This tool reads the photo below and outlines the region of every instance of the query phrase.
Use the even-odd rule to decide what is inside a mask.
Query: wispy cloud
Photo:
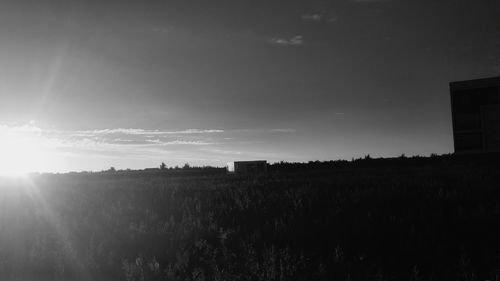
[[[116,134],[133,135],[172,135],[195,134],[204,134],[223,133],[225,130],[215,129],[189,129],[177,131],[148,130],[143,129],[131,128],[117,128],[115,129],[110,129],[88,130],[76,131],[72,134],[75,136],[81,136],[104,135]]]
[[[49,164],[56,160],[60,163],[56,165],[33,164],[34,169],[41,171],[66,171],[71,168],[64,163],[72,163],[71,169],[81,170],[106,168],[106,165],[122,165],[126,168],[131,163],[155,163],[159,161],[167,161],[171,164],[183,161],[202,161],[206,163],[223,163],[239,158],[244,159],[265,158],[273,155],[257,151],[247,151],[250,144],[254,150],[261,143],[266,143],[266,135],[295,133],[296,129],[288,128],[231,129],[229,130],[217,129],[151,130],[136,128],[117,128],[89,130],[60,130],[40,127],[33,123],[23,125],[10,125],[0,124],[0,147],[7,151],[10,146],[14,146],[15,150],[33,148],[29,151],[43,152],[40,161],[45,161],[50,158]],[[29,153],[24,153],[27,158],[18,161],[23,162],[33,162]]]
[[[277,37],[269,39],[270,43],[282,45],[300,45],[304,44],[304,40],[302,35],[297,35],[288,39],[286,38],[281,38]]]
[[[164,147],[171,146],[197,146],[210,145],[216,143],[205,139],[206,134],[222,133],[225,130],[213,129],[191,129],[175,131],[150,130],[140,129],[125,129],[121,128],[115,129],[85,130],[70,131],[66,130],[43,129],[33,124],[19,125],[4,125],[0,124],[0,140],[4,140],[9,139],[15,141],[22,141],[29,144],[35,143],[44,149],[70,151],[68,150],[81,151],[108,152],[126,152],[126,154],[135,154],[148,153],[164,150]],[[157,137],[151,140],[152,135]]]
[[[273,128],[269,129],[261,128],[248,128],[246,129],[236,129],[228,131],[228,133],[241,133],[252,134],[259,133],[257,134],[268,133],[294,133],[298,130],[291,128]],[[231,138],[223,138],[226,139],[233,139]]]
[[[277,129],[273,129],[269,130],[270,132],[285,133],[295,133],[296,131],[295,129],[287,128],[279,128]]]
[[[304,21],[307,21],[320,22],[324,19],[324,15],[323,14],[315,13],[313,14],[305,14],[301,15],[301,19]]]
[[[171,31],[172,30],[168,27],[153,27],[149,30],[152,32],[165,34]]]
[[[181,140],[165,141],[158,139],[155,139],[151,140],[145,140],[145,142],[157,145],[165,146],[172,145],[207,145],[214,144],[213,142],[203,141],[191,141]]]
[[[148,25],[141,29],[141,31],[153,34],[164,35],[165,35],[172,32],[174,30],[173,26],[154,25]]]
[[[41,129],[30,123],[31,124],[17,125],[6,125],[0,124],[0,136],[4,136],[16,134],[39,134],[43,131]]]

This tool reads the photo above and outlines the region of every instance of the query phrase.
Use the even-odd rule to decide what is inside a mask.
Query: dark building
[[[469,152],[489,152],[500,151],[500,77],[489,78],[454,82],[450,82],[450,88],[452,111],[452,115],[454,146],[456,153]]]
[[[259,160],[257,161],[236,161],[232,163],[228,164],[228,169],[230,172],[234,172],[238,174],[254,174],[263,173],[267,171],[267,161],[263,160]]]

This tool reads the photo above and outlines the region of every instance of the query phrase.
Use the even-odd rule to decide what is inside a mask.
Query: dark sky
[[[158,140],[164,145],[156,148],[157,158],[141,155],[141,149],[134,158],[125,153],[115,155],[103,164],[127,168],[155,164],[161,158],[169,164],[184,163],[221,165],[233,159],[257,159],[301,161],[359,157],[369,153],[375,157],[453,152],[448,84],[452,81],[500,75],[500,1],[422,0],[335,0],[329,1],[293,0],[127,1],[70,1],[0,1],[0,124],[10,128],[28,125],[43,130],[46,138],[79,142],[92,141],[101,148],[114,144],[114,140],[145,142],[148,138]],[[97,163],[77,166],[78,160],[67,158],[68,169],[98,169]],[[122,145],[117,151],[134,151],[135,146]],[[158,139],[146,132],[163,132]],[[88,134],[74,140],[76,131]],[[144,134],[124,129],[143,130]]]

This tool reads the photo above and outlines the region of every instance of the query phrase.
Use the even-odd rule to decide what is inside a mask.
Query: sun
[[[52,135],[50,130],[45,130],[35,125],[35,121],[30,121],[30,124],[20,125],[10,125],[0,124],[0,177],[4,178],[7,177],[12,178],[25,177],[31,173],[40,173],[61,171],[65,169],[66,164],[64,151],[59,150],[61,141]]]
[[[39,171],[49,164],[50,158],[41,146],[34,140],[21,138],[10,137],[6,139],[0,139],[0,176],[5,177],[20,177],[25,176],[29,173]]]

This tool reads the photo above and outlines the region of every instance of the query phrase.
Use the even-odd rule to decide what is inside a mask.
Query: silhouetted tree
[[[160,170],[166,170],[167,168],[165,163],[163,161],[160,166]]]

